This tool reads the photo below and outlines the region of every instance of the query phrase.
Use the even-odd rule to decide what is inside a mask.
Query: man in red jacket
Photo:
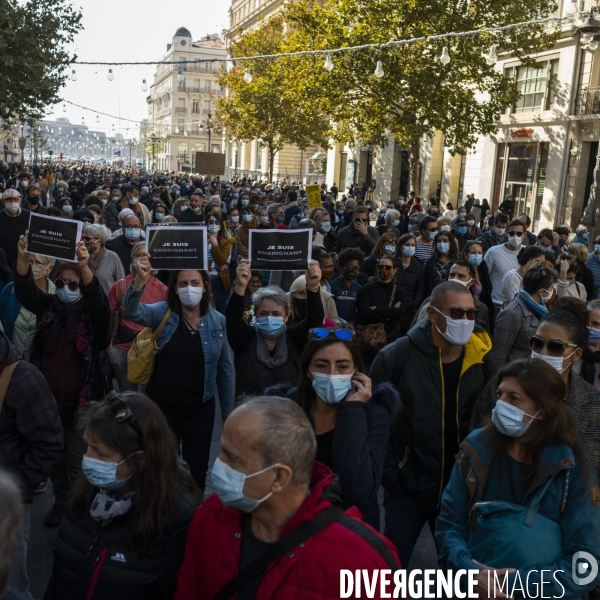
[[[301,408],[294,401],[273,397],[259,397],[242,404],[226,421],[222,437],[222,451],[213,468],[211,476],[215,491],[197,511],[189,529],[184,559],[179,575],[175,600],[212,599],[241,572],[244,580],[238,585],[228,589],[230,596],[243,600],[254,598],[287,600],[340,598],[341,570],[365,569],[372,575],[374,570],[393,570],[401,568],[396,551],[391,542],[363,523],[357,509],[341,510],[331,471],[315,461],[316,443],[313,429]],[[284,547],[283,551],[260,569],[257,561],[275,556]],[[305,530],[312,529],[308,537],[296,537],[292,545],[285,545]],[[374,598],[380,598],[380,586],[378,581]],[[391,584],[384,592],[391,593],[394,588]]]

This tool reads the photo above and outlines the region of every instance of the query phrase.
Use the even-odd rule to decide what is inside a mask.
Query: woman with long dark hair
[[[361,271],[357,280],[359,284],[364,286],[365,284],[374,280],[377,276],[377,268],[380,258],[385,257],[395,257],[397,250],[396,246],[398,238],[394,232],[382,233],[375,246],[373,251],[364,261],[361,267]]]
[[[318,328],[311,331],[300,362],[300,377],[294,398],[306,413],[314,427],[317,440],[317,451],[316,460],[331,468],[339,476],[345,506],[356,505],[370,525],[379,530],[379,511],[377,495],[380,486],[390,429],[391,418],[399,403],[399,398],[393,386],[384,383],[373,390],[362,361],[360,349],[354,339],[353,331],[349,329],[332,329]]]
[[[205,222],[208,230],[208,260],[209,272],[215,305],[216,310],[222,314],[224,314],[231,287],[230,272],[230,262],[232,247],[236,239],[231,237],[219,212],[212,212],[207,215]]]
[[[142,305],[141,300],[146,284],[153,275],[149,255],[146,251],[136,261],[135,277],[123,300],[123,311],[131,321],[155,330],[163,325],[158,340],[160,351],[157,356],[154,371],[146,389],[148,396],[156,402],[163,412],[177,439],[181,441],[183,458],[189,463],[192,476],[203,491],[205,485],[215,413],[215,398],[218,391],[222,417],[224,421],[234,407],[234,379],[233,356],[227,339],[224,316],[211,307],[211,285],[207,271],[188,270],[172,272],[168,287],[167,302]]]
[[[428,258],[423,267],[423,273],[426,289],[426,296],[430,296],[435,286],[449,279],[450,268],[459,255],[458,245],[454,236],[450,231],[440,231],[435,239],[434,247],[432,255]]]
[[[479,569],[476,590],[483,597],[494,597],[494,578],[502,581],[508,570],[506,597],[513,597],[514,586],[537,590],[541,584],[549,597],[581,598],[600,582],[598,573],[583,584],[572,577],[572,567],[576,562],[576,553],[583,549],[600,561],[600,494],[594,470],[582,446],[572,414],[564,400],[568,390],[564,380],[553,366],[536,358],[519,360],[504,366],[496,377],[498,399],[493,409],[491,423],[471,433],[463,443],[448,485],[444,491],[436,531],[441,567],[452,569]],[[544,571],[553,574],[544,580]]]
[[[178,461],[178,449],[165,418],[157,406],[141,393],[130,392],[119,394],[111,393],[100,403],[95,402],[80,416],[79,429],[87,444],[87,451],[83,459],[83,475],[76,484],[59,530],[54,556],[54,568],[49,597],[58,600],[85,598],[97,600],[161,600],[173,597],[179,568],[183,560],[187,531],[202,496],[193,479]]]

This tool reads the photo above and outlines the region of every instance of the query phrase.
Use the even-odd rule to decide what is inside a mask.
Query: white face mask
[[[7,213],[11,214],[15,214],[18,212],[19,208],[19,203],[17,202],[11,202],[5,201],[5,206],[4,204]]]
[[[466,280],[468,281],[463,281],[457,278],[452,278],[448,280],[461,284],[465,287],[468,287],[472,280],[473,279]]]
[[[463,319],[453,319],[448,316],[443,314],[440,310],[435,307],[431,307],[446,318],[446,332],[441,332],[437,325],[434,323],[437,330],[450,344],[457,346],[464,346],[469,340],[474,329],[475,324],[475,320]]]
[[[508,243],[510,246],[514,248],[518,248],[521,244],[522,238],[517,236],[513,234],[509,234],[508,239]]]
[[[135,197],[132,197],[130,200],[130,204],[137,205],[139,201],[139,199]]]
[[[197,306],[200,302],[202,298],[203,292],[203,288],[199,287],[187,286],[188,287],[178,288],[178,292],[179,298],[182,304],[187,308],[193,308]]]
[[[536,358],[541,360],[552,366],[560,375],[573,364],[569,363],[566,367],[563,368],[563,361],[566,359],[571,357],[577,350],[576,348],[571,354],[566,357],[555,357],[547,355],[543,355],[532,351],[531,358]]]

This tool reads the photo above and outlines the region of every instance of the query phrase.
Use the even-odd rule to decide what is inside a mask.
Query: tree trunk
[[[414,140],[410,147],[410,190],[415,192],[415,196],[421,196],[421,183],[419,175],[420,146],[420,138],[415,140]]]
[[[269,179],[268,183],[272,183],[273,181],[274,159],[275,152],[271,145],[269,143]]]

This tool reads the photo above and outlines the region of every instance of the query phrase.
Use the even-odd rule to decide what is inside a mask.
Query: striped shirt
[[[417,240],[416,243],[416,249],[415,256],[420,263],[424,264],[428,258],[432,255],[434,247],[434,243],[427,245],[423,244]]]

